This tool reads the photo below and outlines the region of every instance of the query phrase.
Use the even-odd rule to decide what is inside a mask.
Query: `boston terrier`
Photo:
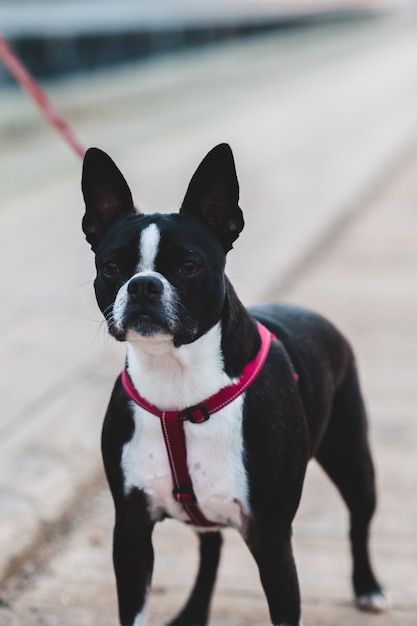
[[[116,381],[104,421],[101,446],[104,464],[115,507],[113,556],[121,626],[145,626],[153,563],[152,533],[155,523],[171,517],[195,527],[200,541],[200,560],[196,581],[186,605],[170,626],[206,626],[220,553],[222,528],[233,527],[240,533],[257,563],[273,626],[301,626],[300,596],[291,544],[291,526],[299,504],[307,462],[314,456],[338,488],[350,512],[350,537],[353,560],[353,586],[358,608],[376,612],[387,610],[389,602],[374,574],[368,552],[369,525],[375,509],[374,469],[368,445],[367,422],[352,351],[344,337],[323,317],[302,308],[275,304],[245,309],[225,274],[226,255],[244,227],[234,160],[230,146],[222,143],[209,152],[195,171],[178,214],[142,214],[136,211],[128,184],[110,157],[96,147],[86,151],[81,185],[86,207],[82,228],[95,254],[97,273],[94,285],[97,301],[113,338],[126,343],[126,369]]]

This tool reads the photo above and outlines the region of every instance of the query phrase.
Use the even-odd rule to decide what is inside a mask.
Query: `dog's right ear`
[[[135,213],[131,192],[122,174],[110,157],[104,152],[96,148],[89,148],[86,153],[84,159],[81,185],[86,208],[85,214],[82,221],[82,228],[89,243],[94,251],[102,237],[114,221],[123,214]]]

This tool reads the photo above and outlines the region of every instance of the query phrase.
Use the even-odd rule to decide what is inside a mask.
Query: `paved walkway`
[[[107,149],[125,169],[141,208],[177,209],[194,165],[215,142],[229,139],[235,150],[248,226],[230,259],[229,274],[246,303],[283,296],[285,284],[295,285],[285,296],[323,310],[348,331],[358,350],[372,411],[383,502],[374,540],[380,572],[399,607],[391,616],[367,623],[413,626],[416,612],[415,563],[415,444],[416,314],[415,163],[411,156],[404,176],[389,184],[387,177],[417,137],[417,41],[414,23],[386,23],[269,38],[190,56],[164,61],[59,87],[52,94],[87,142]],[[112,379],[122,366],[122,352],[107,339],[92,298],[93,260],[80,234],[79,164],[42,124],[24,100],[11,93],[0,102],[2,194],[0,220],[0,246],[5,269],[2,276],[1,342],[3,348],[0,363],[3,409],[0,421],[0,578],[24,561],[29,579],[32,572],[25,557],[89,494],[91,498],[77,513],[77,532],[50,547],[54,557],[23,593],[10,594],[11,606],[0,613],[0,625],[114,623],[113,585],[109,564],[110,507],[107,490],[96,492],[102,476],[97,446],[101,420]],[[297,525],[297,549],[307,625],[364,624],[364,617],[353,612],[349,603],[344,516],[339,504],[324,506],[333,497],[314,468]],[[255,571],[232,533],[214,610],[214,624],[267,624]],[[179,582],[191,566],[191,554],[178,563],[168,546],[182,540],[182,528],[164,523],[160,529],[161,568],[157,571],[153,610],[156,624],[184,593],[183,583],[170,588],[166,577],[175,567]],[[320,244],[329,232],[342,232],[337,245],[322,250]],[[361,212],[351,226],[341,227],[355,209]],[[379,201],[370,204],[369,191],[381,188]]]

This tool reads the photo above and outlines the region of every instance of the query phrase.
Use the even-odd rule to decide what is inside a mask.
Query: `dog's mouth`
[[[118,340],[122,341],[126,340],[126,335],[130,332],[140,336],[147,337],[159,335],[174,335],[175,331],[175,324],[161,312],[157,310],[137,305],[129,307],[125,312],[122,319],[117,323],[108,319],[109,332]]]
[[[146,336],[157,334],[162,332],[165,334],[169,330],[167,322],[159,317],[159,316],[149,312],[140,312],[131,319],[127,321],[127,329],[133,331],[138,334]]]

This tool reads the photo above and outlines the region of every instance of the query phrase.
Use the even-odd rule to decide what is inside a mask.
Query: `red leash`
[[[70,127],[65,121],[36,81],[16,55],[12,49],[0,34],[0,57],[4,64],[24,90],[28,93],[32,100],[36,103],[42,114],[46,119],[57,131],[71,147],[80,158],[84,158],[85,149],[75,134]]]

